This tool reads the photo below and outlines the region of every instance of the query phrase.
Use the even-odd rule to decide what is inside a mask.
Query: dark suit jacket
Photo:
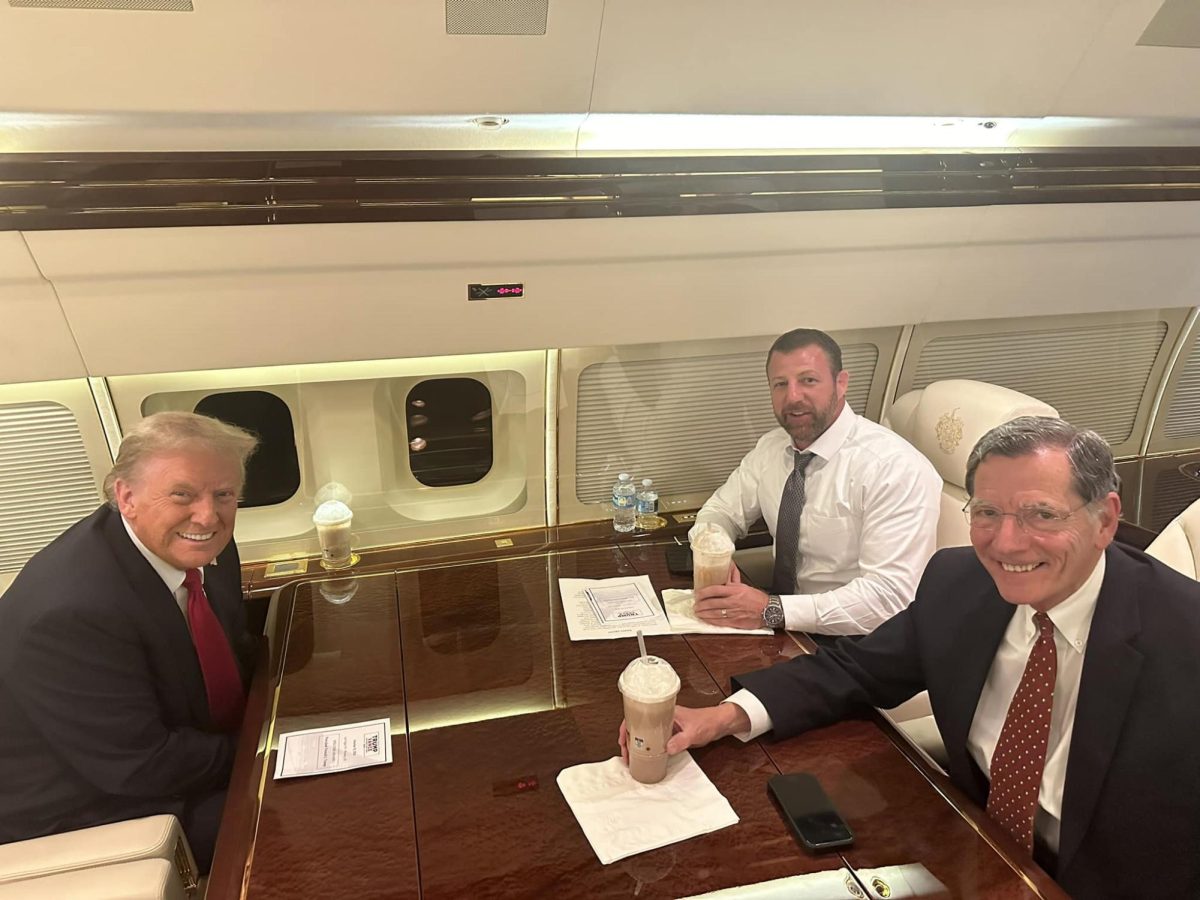
[[[1082,897],[1200,896],[1200,689],[1200,585],[1136,550],[1115,544],[1106,551],[1106,571],[1087,642],[1065,784],[1056,880],[1071,894]],[[926,688],[949,756],[949,773],[955,783],[982,806],[989,784],[967,752],[967,736],[996,649],[1015,608],[1003,600],[970,547],[940,551],[929,563],[913,604],[866,637],[822,649],[819,653],[733,679],[736,687],[748,688],[765,704],[778,738],[838,720],[867,704],[888,709]]]
[[[105,506],[75,525],[31,559],[0,601],[0,843],[155,813],[181,813],[189,799],[226,785],[233,758],[233,736],[213,732],[202,677],[185,618],[161,579],[129,539],[118,513]],[[205,590],[244,668],[250,649],[243,610],[237,550],[232,542],[205,572]]]

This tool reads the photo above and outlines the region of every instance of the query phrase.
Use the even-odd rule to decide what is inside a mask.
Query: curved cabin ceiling
[[[571,149],[583,115],[643,113],[850,116],[1199,118],[1200,48],[1200,22],[1188,15],[1168,15],[1179,0],[1011,0],[1003,5],[981,0],[845,0],[836,4],[788,0],[550,0],[545,35],[448,35],[446,0],[356,0],[352,3],[305,0],[193,0],[193,12],[27,8],[0,1],[0,112],[30,114],[128,114],[171,119],[172,127],[237,138],[255,122],[263,121],[282,147],[336,142],[323,126],[349,118],[363,145],[428,148],[430,131],[418,118],[402,134],[377,128],[394,117],[454,117],[461,121],[484,114],[509,116],[515,127],[501,140],[469,130],[463,139],[473,146],[509,150],[529,139],[510,136],[526,126],[538,134],[537,149]],[[128,149],[117,136],[101,149]],[[307,125],[288,121],[296,114],[313,115]],[[1152,40],[1179,46],[1139,44],[1145,33]],[[11,120],[0,124],[0,135],[15,128]],[[122,118],[105,119],[117,130]],[[431,144],[446,149],[444,136]]]

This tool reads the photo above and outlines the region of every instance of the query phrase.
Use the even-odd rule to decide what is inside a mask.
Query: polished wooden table
[[[920,863],[956,897],[1060,897],[1057,887],[979,813],[876,716],[850,721],[781,743],[721,741],[692,754],[741,819],[736,826],[605,866],[599,863],[554,782],[561,768],[614,756],[622,707],[615,679],[637,649],[634,640],[570,642],[558,593],[558,578],[649,574],[657,589],[688,586],[666,572],[663,543],[645,543],[404,569],[289,585],[274,600],[223,822],[207,896],[262,898],[324,896],[370,898],[547,897],[676,897],[814,871]],[[681,704],[715,705],[727,694],[731,675],[812,651],[806,637],[665,636],[648,639],[649,650],[671,662],[682,680]],[[311,778],[274,781],[274,741],[281,732],[390,716],[394,764]],[[845,852],[809,855],[794,841],[768,796],[765,782],[778,771],[816,773],[858,838]]]

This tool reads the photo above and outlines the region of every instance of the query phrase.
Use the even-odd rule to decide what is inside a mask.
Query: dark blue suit
[[[234,736],[213,732],[202,676],[184,616],[160,577],[131,542],[118,513],[105,505],[67,531],[29,561],[0,602],[0,843],[157,813],[174,813],[183,820],[201,865],[214,840],[221,794],[228,781],[234,753]],[[232,542],[205,572],[206,593],[244,668],[249,655],[236,546]],[[204,822],[187,829],[198,815]]]
[[[1200,896],[1200,682],[1200,585],[1140,552],[1114,543],[1106,552],[1106,570],[1087,642],[1065,783],[1056,880],[1070,893],[1079,897]],[[913,604],[867,636],[822,649],[820,653],[735,678],[735,686],[749,689],[766,705],[778,738],[832,722],[868,705],[890,708],[926,688],[946,747],[951,779],[980,805],[985,804],[989,784],[967,751],[967,736],[989,668],[1015,607],[1004,601],[970,547],[940,551],[929,563]]]

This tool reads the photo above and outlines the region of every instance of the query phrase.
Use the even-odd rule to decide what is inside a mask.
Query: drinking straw
[[[642,630],[638,629],[636,633],[642,659],[647,661],[648,656]]]

